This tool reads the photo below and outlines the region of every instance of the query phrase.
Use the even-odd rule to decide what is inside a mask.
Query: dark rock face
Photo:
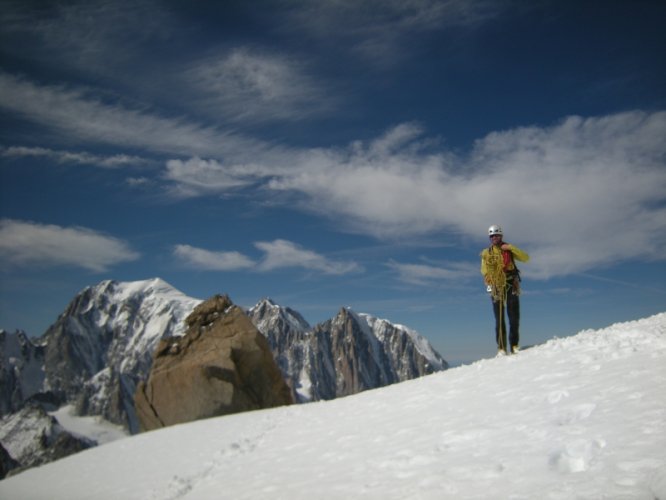
[[[20,464],[10,456],[9,452],[0,443],[0,479],[5,478],[10,471],[17,468]]]
[[[97,443],[91,440],[74,436],[61,427],[55,418],[49,415],[39,406],[28,405],[19,411],[0,420],[0,440],[7,456],[10,457],[8,461],[3,460],[9,467],[5,472],[14,473],[60,459],[96,445]]]
[[[216,296],[197,306],[186,320],[188,329],[184,336],[162,339],[155,352],[148,381],[139,383],[135,396],[135,407],[143,431],[199,419],[251,410],[273,407],[293,403],[291,393],[274,359],[266,340],[241,309],[233,305],[227,296]]]
[[[26,401],[32,398],[39,398],[45,377],[43,368],[44,362],[44,345],[34,343],[30,340],[25,332],[19,330],[13,333],[0,330],[0,416],[12,413],[21,409]]]

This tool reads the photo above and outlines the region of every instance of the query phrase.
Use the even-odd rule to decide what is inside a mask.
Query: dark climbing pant
[[[493,309],[495,320],[496,341],[499,348],[510,352],[510,347],[519,345],[520,302],[519,295],[513,294],[513,287],[511,283],[508,289],[506,297],[506,304],[500,309],[501,301],[493,301]],[[510,326],[509,335],[509,346],[506,342],[507,331],[504,310],[506,308]]]

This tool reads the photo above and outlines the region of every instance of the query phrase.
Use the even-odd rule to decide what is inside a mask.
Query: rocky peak
[[[448,368],[446,362],[433,350],[425,339],[407,328],[364,314],[359,314],[348,308],[342,308],[334,318],[315,327],[314,334],[328,342],[327,348],[331,351],[330,363],[335,373],[335,396],[338,397],[418,377]]]
[[[296,311],[288,307],[282,307],[269,298],[264,298],[256,305],[248,310],[248,314],[253,321],[264,335],[269,337],[278,330],[283,333],[288,331],[295,332],[305,332],[311,329],[309,323]]]
[[[211,325],[221,317],[226,314],[228,310],[233,304],[228,295],[216,295],[196,306],[190,315],[185,320],[187,325],[190,330],[195,329],[200,329],[205,328]]]

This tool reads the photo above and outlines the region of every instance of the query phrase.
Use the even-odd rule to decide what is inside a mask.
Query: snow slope
[[[402,499],[534,499],[606,498],[611,499],[666,499],[666,312],[652,317],[550,341],[514,356],[485,360],[422,378],[336,400],[235,415],[191,423],[122,439],[0,481],[0,498],[29,499],[332,499],[355,498]]]

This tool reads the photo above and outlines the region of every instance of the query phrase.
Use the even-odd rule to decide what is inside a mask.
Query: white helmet
[[[491,225],[488,230],[488,232],[489,236],[498,235],[503,235],[503,233],[502,228],[498,225]]]

